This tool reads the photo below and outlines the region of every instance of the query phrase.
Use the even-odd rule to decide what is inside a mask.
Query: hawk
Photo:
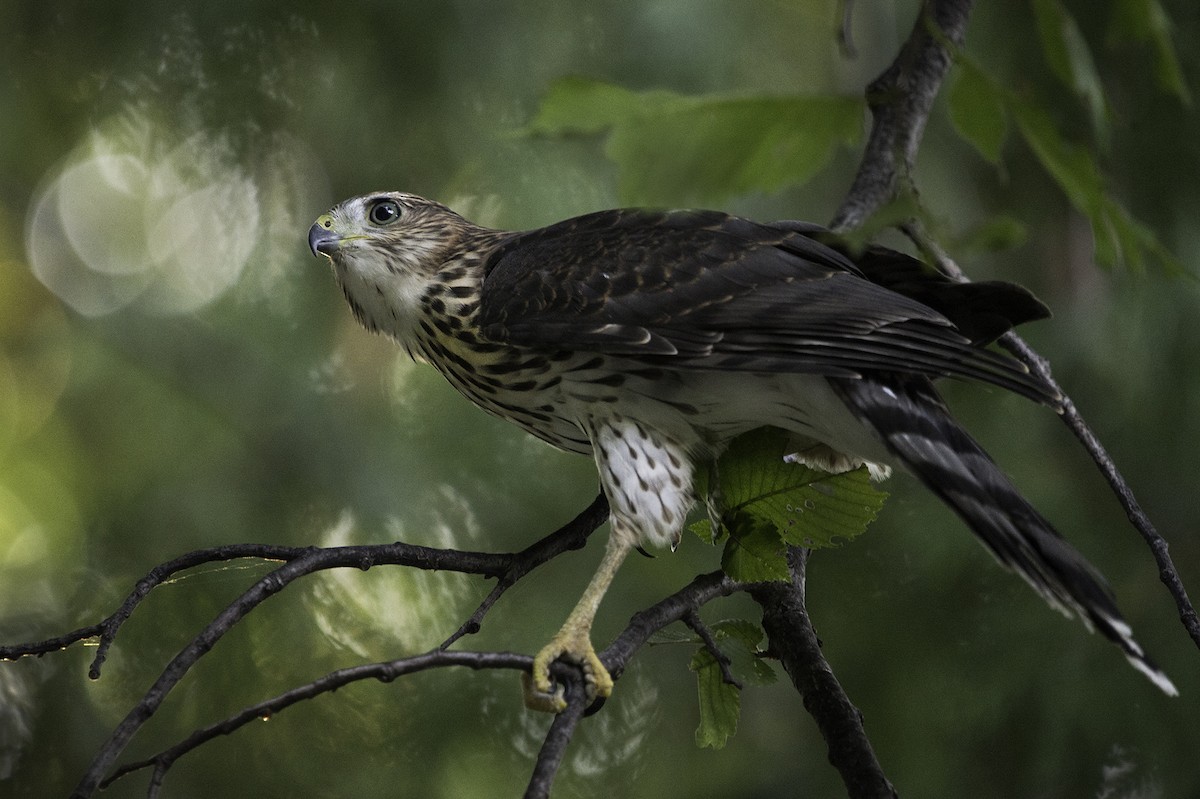
[[[355,317],[369,330],[389,335],[415,359],[430,363],[468,400],[560,449],[593,456],[611,511],[611,534],[597,572],[558,633],[535,657],[528,704],[552,711],[566,706],[548,671],[560,655],[582,665],[591,697],[609,696],[613,683],[590,642],[590,628],[609,583],[631,548],[675,546],[694,500],[693,476],[741,433],[768,425],[786,432],[798,462],[834,473],[866,465],[879,477],[895,466],[910,471],[959,515],[1000,563],[1021,575],[1049,604],[1114,641],[1132,665],[1170,695],[1176,689],[1136,642],[1103,577],[1027,502],[996,464],[949,413],[933,385],[936,378],[953,377],[989,383],[1061,410],[1060,394],[1018,362],[986,346],[1014,325],[1048,316],[1048,309],[1023,288],[1005,282],[955,283],[916,259],[878,246],[857,252],[819,226],[795,222],[760,223],[714,211],[608,210],[523,232],[499,231],[473,224],[442,204],[407,193],[381,192],[348,199],[318,218],[308,233],[310,249],[327,258]]]

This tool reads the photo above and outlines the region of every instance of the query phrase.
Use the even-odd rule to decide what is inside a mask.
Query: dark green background
[[[0,1],[0,563],[0,642],[41,639],[102,618],[152,565],[190,549],[248,540],[297,545],[385,541],[503,550],[521,547],[570,518],[596,490],[588,459],[557,453],[470,407],[436,376],[355,327],[326,269],[303,245],[308,222],[340,198],[386,187],[426,194],[500,227],[533,227],[628,198],[600,137],[522,135],[554,81],[574,74],[648,91],[859,96],[909,33],[916,3],[854,3],[855,59],[838,51],[836,2],[505,2],[116,4]],[[1200,662],[1142,544],[1089,461],[1052,413],[992,390],[949,385],[951,403],[1035,502],[1108,576],[1139,638],[1178,684],[1182,698],[1163,698],[1104,642],[1048,610],[1019,580],[997,568],[959,522],[907,477],[896,478],[880,522],[850,546],[818,553],[810,563],[809,602],[828,657],[863,714],[882,763],[904,796],[1008,797],[1200,795]],[[1088,228],[1027,148],[1011,135],[997,170],[954,134],[942,101],[931,116],[917,174],[922,199],[970,275],[1016,279],[1039,292],[1057,315],[1027,330],[1129,478],[1195,593],[1200,591],[1196,458],[1200,413],[1196,284],[1193,279],[1097,269]],[[549,719],[522,710],[515,675],[441,670],[385,685],[362,683],[291,709],[186,756],[168,776],[166,796],[516,796]],[[655,646],[640,653],[602,714],[583,724],[558,781],[558,796],[838,796],[842,791],[815,727],[786,683],[745,691],[740,731],[724,751],[698,750],[690,646]],[[126,754],[141,757],[228,713],[342,666],[419,652],[446,637],[490,587],[483,580],[384,568],[316,576],[261,607],[193,670]],[[187,639],[266,568],[232,563],[162,586],[123,630],[100,682],[86,679],[89,646],[0,666],[0,796],[64,796],[116,722]],[[1112,35],[1108,3],[1071,2],[1108,93],[1112,140],[1099,159],[1114,195],[1193,271],[1200,260],[1200,114],[1155,83],[1153,50]],[[1027,3],[979,2],[967,39],[972,58],[1001,84],[1045,104],[1068,139],[1088,140],[1088,114],[1045,64]],[[557,628],[598,559],[598,542],[528,578],[496,608],[470,646],[532,652]],[[602,644],[636,611],[717,564],[718,553],[689,536],[677,554],[628,562],[601,611],[594,637]],[[853,173],[858,149],[843,146],[808,185],[707,199],[679,186],[677,204],[705,203],[759,217],[829,220]],[[31,272],[57,228],[91,235],[75,266],[48,289]],[[1200,21],[1192,2],[1168,1],[1185,78],[1195,87]],[[959,241],[1001,212],[1023,226],[1025,238],[1000,253]],[[91,263],[105,246],[150,256],[145,274],[113,275],[121,259]],[[707,607],[706,619],[757,615],[742,597]],[[142,796],[144,779],[134,776],[104,795]],[[40,227],[39,206],[58,221],[48,234]]]

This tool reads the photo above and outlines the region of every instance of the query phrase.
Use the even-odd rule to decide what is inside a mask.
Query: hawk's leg
[[[683,523],[692,504],[692,464],[685,447],[664,433],[637,422],[613,414],[606,418],[586,421],[603,488],[610,501],[611,531],[604,558],[581,598],[556,636],[536,655],[526,691],[526,704],[531,708],[557,712],[566,708],[561,688],[555,692],[549,672],[550,664],[561,655],[581,665],[588,682],[588,700],[610,695],[614,683],[599,660],[590,641],[590,630],[600,602],[623,560],[635,546],[676,546]]]
[[[534,658],[531,677],[527,675],[524,682],[525,704],[533,710],[558,713],[566,708],[563,687],[554,685],[549,672],[550,666],[555,660],[562,656],[580,665],[585,675],[588,700],[608,697],[612,692],[613,680],[599,659],[590,640],[590,630],[600,603],[621,564],[633,546],[633,537],[614,531],[609,539],[604,557],[579,601],[555,636]]]

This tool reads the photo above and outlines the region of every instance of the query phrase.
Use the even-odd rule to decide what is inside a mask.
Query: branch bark
[[[789,583],[778,582],[763,584],[750,590],[750,594],[763,607],[763,626],[769,638],[768,656],[779,658],[803,700],[804,706],[816,722],[827,745],[829,761],[840,774],[851,799],[895,799],[896,791],[885,775],[863,726],[861,714],[848,697],[822,653],[821,644],[812,625],[805,603],[805,584],[808,550],[790,546],[788,556],[792,578]]]
[[[926,0],[910,35],[896,58],[886,70],[868,86],[866,94],[873,121],[871,132],[851,188],[834,216],[830,226],[835,232],[858,228],[873,214],[895,198],[900,191],[911,188],[911,176],[928,116],[952,60],[951,47],[962,47],[973,0]]]

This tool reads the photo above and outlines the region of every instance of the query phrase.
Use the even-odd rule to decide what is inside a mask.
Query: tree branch
[[[835,232],[859,228],[870,216],[895,198],[902,188],[910,187],[911,175],[928,115],[952,60],[950,46],[959,47],[963,44],[973,0],[926,0],[912,31],[896,58],[886,70],[868,86],[866,94],[873,121],[871,132],[851,188],[834,216],[831,227]]]
[[[180,757],[219,736],[229,734],[256,720],[273,715],[297,703],[337,689],[353,682],[374,679],[386,683],[405,675],[434,668],[457,666],[479,670],[505,668],[529,672],[532,662],[531,656],[504,652],[454,652],[440,647],[429,652],[394,660],[339,669],[310,682],[243,709],[220,721],[195,731],[186,738],[146,759],[120,766],[107,777],[99,773],[95,787],[105,788],[124,776],[149,768],[153,769],[149,794],[155,797],[167,772]],[[713,599],[730,594],[740,587],[721,572],[700,576],[683,588],[633,617],[627,627],[601,656],[615,678],[623,672],[628,662],[653,633],[674,622],[685,618]],[[539,755],[529,790],[548,791],[576,724],[587,708],[583,707],[574,720],[554,721]],[[555,680],[565,687],[569,708],[560,717],[572,712],[570,696],[584,697],[584,680],[581,669],[556,660],[551,666]],[[149,716],[154,713],[152,688],[130,715],[143,711]],[[75,796],[89,796],[82,783]],[[586,511],[566,527],[575,524],[586,515]]]
[[[594,501],[590,507],[564,527],[519,554],[497,554],[456,550],[443,550],[402,543],[273,551],[276,556],[291,558],[288,562],[264,576],[227,607],[171,660],[142,698],[116,728],[94,758],[88,770],[76,788],[73,796],[91,796],[135,733],[156,712],[166,697],[196,662],[210,650],[220,638],[257,606],[300,577],[326,569],[350,567],[365,570],[378,565],[404,565],[429,570],[453,571],[502,578],[525,556],[529,562],[515,568],[525,574],[553,555],[579,545],[592,530],[586,528],[596,515],[598,503]],[[204,554],[240,552],[239,558],[258,545],[245,545],[241,548],[221,548],[193,553],[165,564],[142,581],[132,595],[134,605],[163,578],[161,572],[174,568],[183,560],[193,564],[204,561]]]
[[[551,724],[535,762],[533,773],[524,795],[525,799],[545,799],[550,796],[550,791],[575,730],[588,707],[582,670],[575,668],[575,676],[564,683],[564,697],[568,703],[566,709],[556,714]]]
[[[851,799],[882,798],[893,799],[897,794],[885,775],[863,727],[861,714],[847,696],[821,652],[821,644],[811,623],[804,600],[807,550],[789,546],[788,558],[792,576],[791,583],[773,582],[751,587],[750,594],[763,607],[763,624],[768,636],[768,656],[778,657],[803,699],[804,706],[816,722],[827,745],[829,762],[839,771]]]

